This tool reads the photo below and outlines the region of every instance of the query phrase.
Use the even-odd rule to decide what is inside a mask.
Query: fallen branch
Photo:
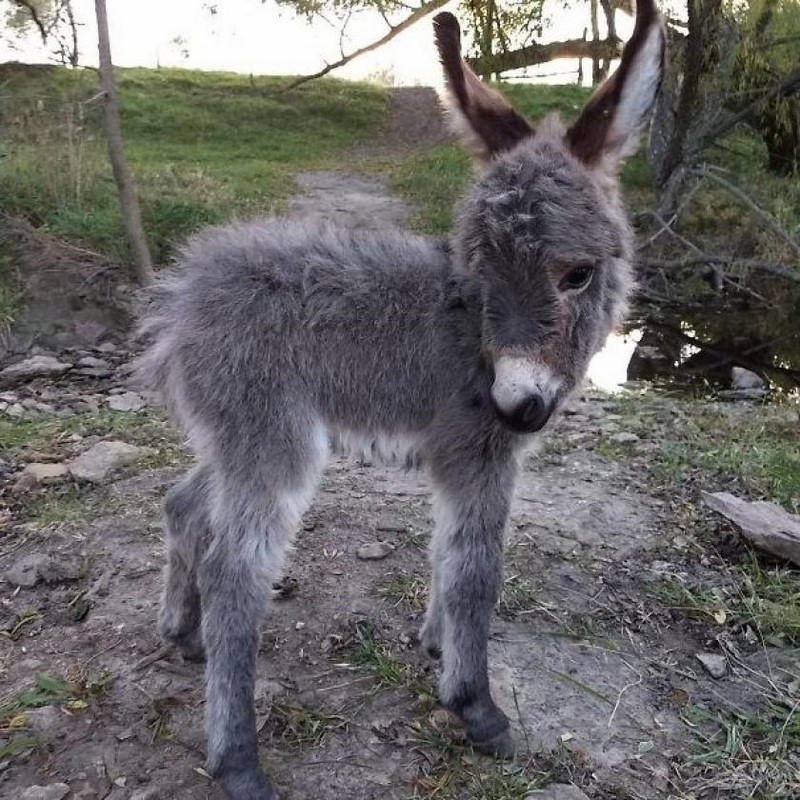
[[[741,353],[733,352],[721,347],[708,344],[686,333],[678,328],[664,323],[652,318],[646,318],[645,325],[663,331],[720,359],[722,364],[727,363],[737,364],[755,372],[768,371],[785,375],[795,382],[800,383],[800,372],[787,367],[781,367],[748,358]]]
[[[716,171],[705,166],[691,170],[691,174],[708,179],[723,187],[751,211],[768,225],[773,232],[786,242],[795,253],[800,257],[800,243],[787,231],[781,225],[773,216],[759,206],[744,192],[736,186],[719,175]]]
[[[414,11],[400,23],[389,27],[389,31],[379,39],[347,55],[343,55],[338,61],[327,65],[318,72],[298,78],[282,89],[281,94],[288,92],[306,83],[323,77],[331,72],[344,66],[360,56],[378,49],[423,18],[446,4],[447,0],[429,0]]]
[[[752,260],[745,260],[730,256],[710,255],[703,254],[694,256],[689,256],[673,259],[639,259],[638,264],[643,267],[653,269],[665,269],[672,270],[685,267],[723,265],[734,265],[758,272],[772,275],[794,283],[800,284],[800,270],[779,264]]]

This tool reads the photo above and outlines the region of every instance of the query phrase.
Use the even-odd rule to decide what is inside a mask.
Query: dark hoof
[[[218,780],[225,792],[228,800],[278,800],[277,793],[261,771],[254,769],[244,771],[230,772],[219,776]]]
[[[424,626],[420,631],[417,637],[417,641],[424,654],[431,659],[437,661],[441,659],[442,653],[438,637],[426,632],[426,628]]]
[[[513,758],[515,754],[515,748],[510,729],[506,730],[484,741],[471,741],[474,748],[478,751],[504,759],[509,760]]]
[[[174,646],[180,653],[184,660],[195,663],[202,663],[206,661],[206,656],[201,634],[199,630],[183,635],[172,635],[162,631],[161,636],[164,642],[169,645]]]
[[[431,659],[437,661],[441,659],[442,654],[441,649],[438,645],[433,644],[429,644],[423,647],[423,652]]]

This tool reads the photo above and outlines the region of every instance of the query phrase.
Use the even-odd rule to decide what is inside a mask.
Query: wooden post
[[[100,79],[104,100],[104,119],[108,149],[113,175],[118,191],[119,200],[127,234],[134,256],[134,272],[137,280],[142,286],[152,282],[154,278],[152,262],[141,220],[141,216],[134,181],[124,156],[123,146],[109,38],[107,13],[105,0],[95,0],[98,35],[99,65]]]

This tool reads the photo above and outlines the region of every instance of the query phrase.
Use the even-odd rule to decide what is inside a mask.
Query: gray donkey
[[[508,719],[491,698],[487,669],[487,641],[491,614],[502,583],[503,536],[521,451],[581,380],[589,360],[624,313],[631,284],[631,234],[619,198],[616,175],[654,101],[662,75],[665,43],[662,23],[652,0],[640,0],[633,34],[616,73],[595,93],[570,128],[549,117],[535,130],[498,94],[483,84],[460,57],[460,28],[452,14],[439,13],[434,24],[453,122],[483,166],[464,199],[450,244],[398,232],[348,231],[278,219],[212,230],[195,238],[183,253],[181,269],[159,282],[141,328],[151,342],[137,369],[146,386],[160,392],[187,435],[198,463],[167,495],[165,506],[168,566],[159,623],[161,634],[190,658],[206,658],[208,764],[232,800],[267,800],[276,794],[259,767],[254,707],[254,678],[259,632],[271,583],[278,577],[288,545],[322,471],[331,443],[363,445],[375,456],[403,453],[425,465],[435,489],[436,524],[431,548],[432,586],[420,643],[431,656],[442,658],[438,700],[461,719],[472,743],[507,755],[511,747]]]

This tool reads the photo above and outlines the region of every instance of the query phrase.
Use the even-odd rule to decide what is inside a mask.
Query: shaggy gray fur
[[[623,313],[630,283],[631,235],[606,166],[584,164],[569,150],[561,124],[551,121],[509,145],[508,135],[462,203],[451,250],[448,244],[398,232],[353,232],[276,219],[208,231],[195,238],[184,251],[177,269],[158,283],[141,329],[151,344],[137,368],[144,385],[160,392],[187,434],[198,464],[168,495],[165,505],[168,563],[160,620],[161,634],[191,658],[207,658],[208,766],[233,800],[266,800],[275,794],[258,765],[253,693],[259,625],[265,615],[269,586],[280,574],[285,551],[322,471],[330,443],[424,464],[435,488],[436,527],[431,548],[432,595],[421,639],[429,654],[442,657],[439,700],[462,719],[472,742],[503,753],[510,749],[508,720],[490,696],[487,660],[488,623],[501,586],[503,538],[520,451],[580,381],[589,361]],[[452,38],[453,18],[438,20]],[[451,57],[446,69],[462,69]]]

